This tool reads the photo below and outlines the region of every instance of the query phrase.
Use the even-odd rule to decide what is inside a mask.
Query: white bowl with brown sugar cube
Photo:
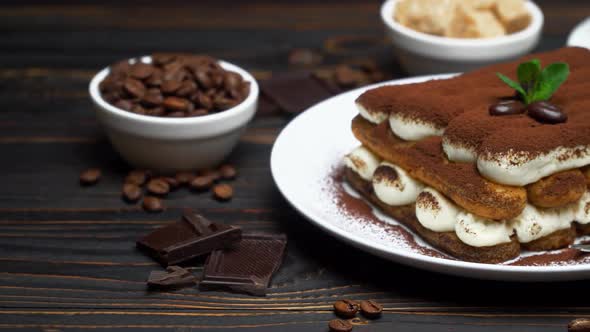
[[[253,76],[238,66],[203,55],[177,54],[153,54],[155,55],[120,61],[100,71],[91,81],[89,91],[95,106],[97,116],[114,148],[132,166],[166,173],[179,171],[211,168],[222,162],[230,153],[238,142],[249,121],[253,118],[257,107],[259,88]]]
[[[400,63],[408,73],[416,75],[463,72],[491,64],[517,58],[529,52],[537,45],[541,35],[544,19],[543,13],[534,2],[523,0],[388,0],[381,6],[381,16],[393,43]]]

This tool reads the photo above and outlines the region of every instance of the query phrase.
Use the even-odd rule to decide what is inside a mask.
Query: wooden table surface
[[[566,322],[577,317],[590,316],[589,282],[543,284],[486,282],[434,274],[382,260],[339,242],[299,216],[280,195],[270,177],[269,158],[273,140],[291,117],[278,114],[258,114],[231,158],[242,172],[235,183],[236,197],[229,203],[217,203],[207,196],[180,191],[172,194],[167,212],[151,215],[120,201],[120,187],[127,168],[109,145],[95,119],[87,91],[88,81],[98,69],[116,60],[157,51],[191,51],[211,54],[244,66],[262,80],[278,72],[291,70],[286,59],[290,49],[301,47],[315,49],[326,57],[322,68],[357,59],[373,58],[394,77],[402,77],[383,32],[378,14],[379,1],[264,1],[161,1],[143,5],[110,1],[49,2],[4,1],[0,9],[0,329],[12,331],[79,331],[89,329],[115,331],[232,331],[239,329],[258,331],[326,331],[333,301],[340,298],[376,299],[385,305],[385,314],[378,321],[356,320],[356,331],[565,331]],[[155,228],[178,218],[182,207],[195,207],[212,219],[242,226],[246,230],[287,233],[289,242],[285,260],[266,298],[191,289],[169,292],[147,292],[145,281],[149,271],[160,267],[135,249],[135,238]],[[590,13],[589,0],[538,1],[546,14],[545,31],[539,50],[562,47],[571,28]],[[99,185],[82,189],[77,182],[79,171],[92,166],[102,168],[105,174]]]

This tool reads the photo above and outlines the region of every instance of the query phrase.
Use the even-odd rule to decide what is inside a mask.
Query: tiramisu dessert
[[[578,48],[565,48],[556,51],[528,56],[515,62],[495,65],[448,79],[435,80],[414,84],[385,86],[366,91],[355,101],[360,113],[352,120],[352,131],[362,145],[345,156],[345,178],[350,185],[385,213],[405,225],[433,246],[454,257],[473,262],[497,263],[516,258],[522,250],[541,251],[568,247],[578,236],[590,233],[590,193],[587,186],[590,182],[590,101],[590,50]]]

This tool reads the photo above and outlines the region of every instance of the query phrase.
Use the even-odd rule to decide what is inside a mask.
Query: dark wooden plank
[[[381,1],[207,1],[148,1],[140,9],[132,2],[94,1],[5,1],[0,8],[0,156],[0,322],[0,331],[81,331],[86,330],[137,331],[234,331],[238,328],[259,331],[326,330],[327,321],[333,318],[330,307],[337,298],[376,299],[384,304],[387,311],[379,321],[358,320],[354,331],[563,331],[568,320],[580,316],[590,316],[590,307],[581,295],[590,289],[586,282],[544,284],[487,282],[440,275],[395,264],[357,250],[329,236],[299,216],[280,195],[272,181],[268,164],[272,141],[291,117],[278,115],[256,117],[231,158],[240,169],[235,200],[225,204],[181,189],[166,200],[170,208],[162,214],[148,214],[119,200],[119,189],[127,167],[113,151],[95,120],[87,93],[87,84],[95,71],[118,59],[157,50],[207,52],[247,67],[260,79],[266,79],[274,73],[294,69],[287,64],[287,55],[293,47],[314,48],[326,57],[322,69],[359,58],[373,58],[394,77],[403,76],[394,60],[394,52],[384,36],[377,10]],[[148,292],[144,282],[149,272],[160,267],[133,247],[137,237],[178,217],[182,207],[195,207],[214,220],[240,225],[249,231],[284,232],[290,237],[285,262],[275,278],[267,298],[187,289],[171,292]],[[562,46],[570,29],[590,11],[590,2],[583,0],[564,1],[538,1],[547,15],[540,51]],[[90,166],[102,167],[106,176],[96,187],[82,188],[77,185],[78,171]]]

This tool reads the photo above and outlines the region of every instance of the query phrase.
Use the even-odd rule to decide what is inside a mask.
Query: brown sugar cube
[[[394,17],[396,21],[405,26],[414,30],[435,35],[443,35],[447,28],[452,15],[450,15],[454,10],[455,2],[450,0],[406,0],[398,2],[396,6]]]
[[[525,29],[530,23],[531,17],[525,6],[525,0],[497,0],[494,10],[495,14],[502,23],[508,33],[512,33]]]
[[[453,17],[446,31],[446,36],[456,38],[490,38],[505,35],[506,31],[498,19],[489,11],[485,11],[475,10],[463,5],[458,5],[455,9]]]

